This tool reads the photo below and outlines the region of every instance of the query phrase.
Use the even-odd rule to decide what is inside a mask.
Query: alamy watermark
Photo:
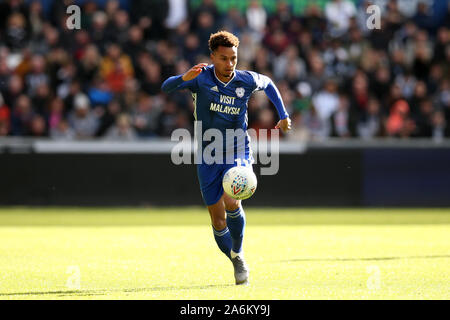
[[[375,265],[370,265],[372,266],[367,266],[366,271],[369,275],[369,277],[366,283],[367,287],[370,291],[376,291],[380,289],[381,287],[381,272],[379,266]]]
[[[73,290],[80,290],[81,286],[81,272],[79,266],[68,266],[66,270],[66,274],[69,274],[69,277],[67,278],[66,285],[67,288]]]
[[[67,7],[66,12],[69,16],[66,20],[66,25],[69,30],[80,30],[81,28],[81,8],[77,5],[71,5]]]
[[[366,25],[369,30],[377,29],[381,29],[381,8],[377,5],[371,5],[367,7],[366,12],[366,13],[370,15],[366,21]]]
[[[180,128],[173,131],[171,136],[171,140],[178,143],[172,148],[171,155],[171,160],[175,165],[188,164],[219,164],[242,165],[261,164],[260,175],[274,175],[278,173],[279,167],[279,129],[260,129],[257,131],[251,128],[245,131],[242,129],[227,129],[223,131],[213,128],[203,130],[203,126],[201,121],[196,121],[193,138],[189,130]]]
[[[81,8],[77,5],[69,5],[66,10],[67,15],[69,15],[66,21],[66,25],[69,30],[81,30]],[[366,14],[370,15],[366,21],[366,25],[369,30],[377,29],[381,29],[381,10],[380,6],[376,5],[369,5],[366,9]]]

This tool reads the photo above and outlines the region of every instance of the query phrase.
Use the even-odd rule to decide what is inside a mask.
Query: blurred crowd
[[[259,0],[248,1],[245,10],[231,8],[225,12],[219,11],[214,0],[203,0],[195,5],[188,0],[78,1],[69,0],[47,1],[39,1],[5,0],[0,2],[0,136],[27,136],[60,139],[97,139],[128,140],[170,136],[175,128],[193,129],[193,102],[189,92],[183,91],[168,95],[161,92],[161,84],[168,77],[185,72],[194,64],[209,61],[208,41],[210,34],[220,30],[229,30],[240,38],[238,69],[252,70],[270,76],[277,84],[293,123],[293,131],[283,138],[317,140],[333,137],[358,137],[366,139],[377,137],[424,137],[439,139],[450,136],[450,6],[447,0],[438,1],[442,9],[437,13],[434,1],[411,1],[405,6],[402,1],[375,1],[331,0],[318,5],[316,1],[303,0],[306,4],[301,14],[294,15],[289,1],[278,1],[274,11],[267,10]],[[257,93],[250,99],[248,113],[249,127],[256,129],[272,129],[278,121],[276,111],[263,93]],[[81,30],[68,29],[66,7],[78,3],[81,8]],[[366,21],[371,15],[365,10],[372,4],[377,4],[381,10],[380,29],[370,29]]]

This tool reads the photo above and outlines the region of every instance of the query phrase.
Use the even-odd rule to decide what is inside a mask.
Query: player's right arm
[[[169,93],[178,90],[187,88],[191,90],[191,91],[195,91],[195,87],[196,85],[193,80],[199,75],[208,64],[204,63],[201,63],[194,66],[182,75],[174,76],[169,78],[163,83],[161,88],[164,92]]]

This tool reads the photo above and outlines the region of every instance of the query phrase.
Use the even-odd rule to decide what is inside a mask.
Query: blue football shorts
[[[238,165],[238,161],[233,164],[207,164],[203,163],[197,165],[197,173],[200,186],[201,193],[206,206],[214,205],[219,201],[222,196],[224,192],[222,183],[224,175],[229,169]],[[245,159],[240,159],[240,165],[252,168],[253,161],[253,157],[246,155]]]

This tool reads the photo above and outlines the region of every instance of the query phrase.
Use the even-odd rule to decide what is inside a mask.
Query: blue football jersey
[[[282,102],[279,92],[268,77],[251,71],[235,70],[234,74],[231,80],[225,83],[218,79],[215,73],[214,66],[209,64],[196,78],[189,81],[182,81],[182,75],[172,77],[166,80],[162,87],[163,91],[170,92],[174,90],[185,89],[189,89],[192,94],[194,102],[194,117],[197,124],[201,122],[201,134],[210,129],[216,129],[222,132],[224,139],[224,149],[234,143],[234,150],[244,148],[247,154],[249,151],[249,138],[247,133],[248,123],[248,118],[247,114],[248,102],[253,92],[260,90],[264,90],[276,107],[281,120],[289,117]],[[241,142],[236,139],[232,141],[227,141],[226,136],[226,129],[243,130],[245,134]],[[203,141],[202,145],[204,149],[208,143]]]

